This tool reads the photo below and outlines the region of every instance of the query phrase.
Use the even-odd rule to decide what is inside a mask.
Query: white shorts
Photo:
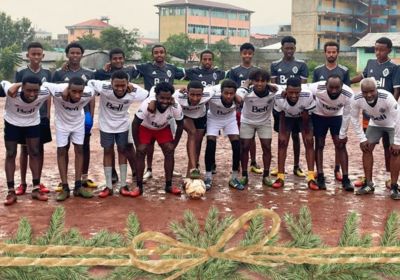
[[[239,135],[239,131],[237,123],[236,118],[232,118],[219,120],[214,120],[211,118],[207,118],[207,125],[206,130],[207,136],[218,136],[221,129],[223,130],[224,135]]]
[[[245,139],[252,139],[255,135],[256,131],[257,133],[259,138],[262,139],[271,139],[272,137],[272,128],[271,124],[257,125],[249,124],[245,123],[241,123],[240,130],[240,138]]]
[[[83,145],[85,136],[85,130],[83,125],[82,127],[74,131],[67,131],[59,129],[56,128],[56,141],[57,147],[64,147],[68,145],[68,144],[70,140],[73,144],[82,145]]]

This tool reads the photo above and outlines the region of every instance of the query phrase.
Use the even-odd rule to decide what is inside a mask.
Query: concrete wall
[[[71,34],[71,30],[68,31],[68,43],[75,41],[79,41],[78,40],[79,37],[83,37],[85,35],[92,34],[97,38],[99,38],[102,30],[104,29],[92,29],[91,33],[90,31],[91,30],[84,28],[86,29],[73,29],[73,34]]]
[[[160,42],[165,42],[168,38],[169,37],[174,34],[186,33],[186,27],[185,16],[160,16],[160,25],[159,36]]]
[[[317,0],[302,1],[296,0],[292,0],[292,18],[291,25],[292,35],[296,38],[297,42],[297,51],[311,51],[316,48],[317,40],[317,35],[316,31],[317,27]]]

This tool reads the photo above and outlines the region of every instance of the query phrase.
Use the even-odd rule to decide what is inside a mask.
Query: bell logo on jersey
[[[297,74],[299,69],[297,68],[299,67],[295,66],[292,68],[292,72],[295,74]]]
[[[255,113],[260,113],[267,112],[268,108],[268,106],[265,106],[260,108],[256,106],[252,106],[252,112]]]
[[[378,89],[379,88],[385,88],[385,78],[381,77],[380,79],[376,81]]]
[[[111,104],[113,103],[107,102],[106,104],[106,108],[107,108],[114,111],[122,111],[124,105],[123,104],[115,105]]]
[[[387,68],[385,68],[382,73],[383,76],[386,77],[389,75],[389,69]]]
[[[379,112],[383,114],[383,112],[384,114],[386,110],[385,109],[385,108],[381,108],[380,107]]]
[[[32,114],[35,110],[35,108],[33,108],[29,110],[25,110],[21,108],[18,107],[17,110],[18,113],[25,114]]]

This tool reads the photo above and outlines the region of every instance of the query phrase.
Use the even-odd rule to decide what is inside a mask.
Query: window
[[[228,13],[224,11],[218,10],[212,10],[211,13],[211,17],[220,18],[226,19],[228,17]]]
[[[161,8],[161,16],[181,16],[185,15],[185,8],[177,7],[171,7],[167,8],[163,7],[165,8]]]
[[[237,29],[235,28],[229,28],[228,33],[230,37],[234,37],[237,36]]]
[[[238,16],[239,20],[245,21],[249,21],[250,19],[250,14],[248,13],[239,13]]]
[[[249,30],[247,29],[238,29],[238,36],[241,37],[249,37]]]
[[[208,34],[208,30],[209,32],[208,26],[202,25],[197,25],[189,24],[188,27],[188,33],[195,34]]]
[[[70,29],[70,35],[74,35],[74,29]]]
[[[228,15],[228,19],[232,20],[236,20],[237,18],[237,13],[233,12],[229,12]]]
[[[212,26],[211,29],[211,34],[214,35],[225,36],[227,35],[227,31],[225,27],[216,27]]]
[[[208,17],[208,10],[204,9],[196,8],[190,8],[190,15],[193,16],[197,16]]]

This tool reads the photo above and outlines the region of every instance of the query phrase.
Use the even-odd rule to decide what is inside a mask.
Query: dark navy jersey
[[[30,69],[28,65],[23,67],[22,67],[17,70],[15,76],[15,82],[22,82],[23,78],[27,76],[35,76],[39,78],[42,82],[42,83],[51,81],[51,74],[50,70],[41,68],[40,69],[39,71],[35,72]],[[47,105],[47,101],[45,101],[39,110],[41,119],[42,118],[47,118],[47,112],[48,114]]]
[[[285,85],[288,78],[293,77],[297,77],[301,79],[308,79],[308,68],[306,64],[303,60],[294,59],[290,61],[286,61],[281,58],[281,59],[271,63],[271,78],[276,80],[276,84]]]
[[[337,75],[340,77],[344,84],[350,86],[351,82],[348,68],[344,66],[339,64],[333,69],[328,69],[325,64],[317,66],[314,70],[312,83],[313,82],[314,83],[320,81],[325,81],[332,75]]]
[[[363,73],[363,77],[374,77],[377,82],[377,88],[386,90],[394,94],[394,88],[400,87],[400,71],[398,70],[398,66],[389,60],[383,63],[379,63],[376,59],[369,59]]]
[[[160,67],[154,63],[147,62],[149,63],[145,63],[136,65],[135,69],[136,68],[138,75],[134,78],[143,77],[144,81],[144,85],[145,89],[149,91],[152,87],[160,82],[167,82],[173,85],[175,79],[183,79],[185,75],[185,70],[174,65],[167,63]]]
[[[111,80],[111,77],[112,75],[115,71],[122,70],[128,74],[128,81],[130,81],[134,78],[138,76],[138,74],[136,68],[132,67],[124,67],[121,69],[112,68],[110,71],[106,71],[103,69],[99,69],[95,71],[94,75],[94,79],[99,80],[103,80],[101,81],[107,80]]]
[[[206,69],[200,66],[196,66],[192,68],[190,68],[185,70],[186,74],[185,79],[191,81],[199,81],[203,84],[204,88],[206,86],[213,86],[217,84],[219,84],[219,82],[225,78],[225,72],[221,70],[217,69],[219,68]]]
[[[242,86],[244,83],[249,77],[250,72],[254,69],[258,69],[259,68],[255,66],[245,67],[241,65],[238,65],[231,68],[226,75],[226,77],[232,80],[236,83],[238,87]]]
[[[52,82],[54,83],[58,83],[69,82],[70,79],[74,77],[79,77],[83,79],[86,82],[91,79],[94,79],[94,71],[90,69],[86,68],[80,68],[79,70],[75,71],[66,71],[61,69],[57,69],[54,73],[52,78]]]

